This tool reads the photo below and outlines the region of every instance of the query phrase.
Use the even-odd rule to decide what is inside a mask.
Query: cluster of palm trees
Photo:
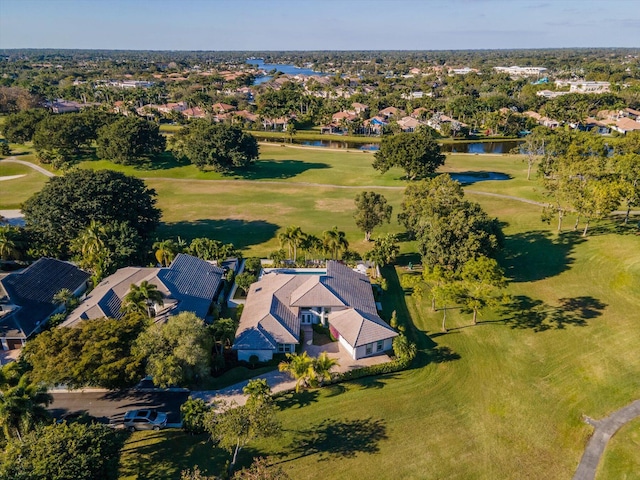
[[[338,259],[340,255],[347,251],[349,247],[349,243],[344,232],[339,230],[337,226],[323,232],[322,239],[312,234],[304,233],[299,226],[291,225],[277,235],[282,247],[287,246],[288,250],[288,258],[297,263],[298,248],[309,255],[320,254],[328,255],[333,259]]]
[[[286,354],[288,361],[281,362],[278,367],[279,371],[288,373],[296,382],[295,390],[297,394],[302,387],[311,387],[321,386],[326,381],[331,381],[331,370],[339,364],[337,360],[330,358],[326,352],[322,352],[317,358],[309,357],[306,351],[299,355],[295,353],[291,354]]]
[[[0,260],[6,261],[9,260],[18,260],[22,257],[25,245],[24,244],[20,237],[20,233],[19,228],[8,225],[1,225],[4,221],[4,217],[0,216]]]

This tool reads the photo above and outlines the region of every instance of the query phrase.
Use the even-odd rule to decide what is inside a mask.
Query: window
[[[378,341],[376,347],[376,351],[382,351],[383,349],[383,341]]]
[[[370,355],[372,352],[372,346],[374,345],[370,344],[367,344],[366,347],[366,355]]]
[[[278,344],[278,351],[279,353],[283,353],[285,350],[284,351],[285,346],[282,344]]]
[[[285,344],[284,349],[285,352],[291,352],[291,345],[289,344]]]

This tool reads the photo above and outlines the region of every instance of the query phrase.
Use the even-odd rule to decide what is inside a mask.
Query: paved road
[[[595,427],[594,433],[589,441],[575,474],[572,480],[594,480],[599,462],[609,440],[624,424],[640,416],[640,399],[636,401],[618,410],[609,416],[599,421],[594,420],[587,417],[586,421]]]
[[[117,423],[122,421],[124,414],[127,410],[146,408],[157,408],[161,411],[169,413],[168,423],[180,423],[180,416],[179,407],[188,397],[188,392],[143,392],[127,390],[121,392],[99,391],[71,392],[52,392],[55,401],[47,408],[56,419],[66,413],[85,412],[97,418],[103,423]]]

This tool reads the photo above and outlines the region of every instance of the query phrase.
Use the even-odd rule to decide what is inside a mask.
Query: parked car
[[[159,430],[165,428],[167,423],[167,414],[163,412],[159,412],[154,409],[146,409],[142,410],[133,410],[125,412],[124,421],[124,426],[131,431],[142,430]]]

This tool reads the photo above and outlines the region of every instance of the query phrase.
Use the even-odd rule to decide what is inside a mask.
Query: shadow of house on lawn
[[[505,240],[505,246],[500,263],[504,267],[507,277],[514,282],[523,282],[536,281],[555,276],[569,269],[574,260],[571,255],[576,245],[585,240],[575,232],[567,232],[557,236],[547,231],[533,231],[507,236]]]
[[[248,180],[266,180],[270,179],[277,180],[287,179],[295,177],[309,170],[329,169],[331,166],[325,163],[313,162],[306,162],[298,160],[258,160],[245,169],[231,172],[230,175],[236,178]]]
[[[385,421],[381,419],[366,418],[347,420],[328,419],[308,429],[297,433],[295,438],[291,445],[291,451],[294,457],[283,461],[285,462],[312,455],[318,455],[318,460],[324,461],[336,458],[352,458],[361,453],[374,454],[379,451],[379,443],[387,438],[387,429]]]
[[[513,298],[509,305],[503,308],[504,323],[515,329],[530,329],[536,332],[540,332],[552,329],[559,330],[569,325],[578,326],[586,326],[588,320],[600,317],[608,305],[593,297],[589,296],[583,296],[571,298],[561,298],[559,306],[552,306],[542,301],[521,295]]]
[[[280,226],[263,220],[255,220],[251,221],[238,219],[198,219],[200,220],[163,223],[158,228],[158,238],[174,238],[178,236],[187,241],[200,237],[205,237],[218,240],[224,243],[231,243],[237,248],[241,249],[266,242],[274,237]]]

